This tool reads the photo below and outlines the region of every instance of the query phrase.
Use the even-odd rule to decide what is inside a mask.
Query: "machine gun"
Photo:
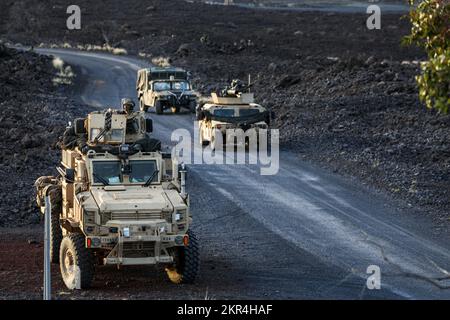
[[[225,87],[221,92],[221,96],[226,97],[237,97],[245,91],[250,89],[254,84],[249,82],[246,86],[241,80],[237,79],[233,79],[230,85]]]

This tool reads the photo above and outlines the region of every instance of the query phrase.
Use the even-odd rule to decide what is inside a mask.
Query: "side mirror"
[[[152,133],[153,131],[153,123],[152,119],[146,119],[146,132],[148,133]]]
[[[75,170],[70,168],[66,168],[65,171],[65,179],[67,183],[73,183],[75,179]]]

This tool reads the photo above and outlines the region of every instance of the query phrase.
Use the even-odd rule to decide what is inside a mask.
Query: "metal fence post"
[[[51,300],[51,283],[50,260],[50,239],[51,217],[51,206],[50,197],[46,195],[45,200],[45,212],[44,216],[45,220],[44,248],[44,287],[43,300]]]

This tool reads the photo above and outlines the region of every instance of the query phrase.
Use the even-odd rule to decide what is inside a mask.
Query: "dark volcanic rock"
[[[68,120],[75,117],[75,113],[67,110],[75,110],[69,107],[74,102],[64,96],[64,88],[54,86],[52,80],[56,72],[52,65],[51,59],[36,54],[32,52],[22,52],[10,49],[0,44],[0,124],[0,134],[2,138],[0,146],[0,180],[4,182],[0,184],[0,227],[26,224],[39,222],[38,210],[35,206],[33,184],[35,179],[40,176],[54,173],[54,167],[58,162],[59,154],[55,147],[56,140],[63,131]],[[82,106],[76,112],[84,112]]]

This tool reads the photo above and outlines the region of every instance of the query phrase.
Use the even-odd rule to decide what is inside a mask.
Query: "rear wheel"
[[[175,264],[171,267],[166,269],[167,275],[170,281],[176,284],[192,283],[194,282],[199,270],[199,251],[198,240],[195,234],[190,230],[187,233],[189,237],[189,242],[188,246],[180,247],[176,247],[174,253],[174,260]]]
[[[163,107],[161,101],[157,100],[155,103],[155,106],[156,114],[162,114],[163,112]]]
[[[60,250],[60,267],[62,279],[69,290],[89,288],[93,279],[94,271],[94,261],[92,253],[85,247],[85,237],[81,234],[71,234],[63,238]]]

